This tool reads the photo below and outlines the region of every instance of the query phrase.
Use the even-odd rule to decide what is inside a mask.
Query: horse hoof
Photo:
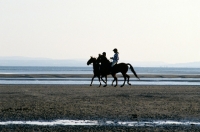
[[[131,85],[130,83],[129,85]]]
[[[116,87],[118,85],[113,86]]]
[[[91,84],[90,86],[92,86]]]
[[[108,86],[106,85],[102,86],[104,87]]]
[[[125,86],[123,85],[119,86],[121,87]]]

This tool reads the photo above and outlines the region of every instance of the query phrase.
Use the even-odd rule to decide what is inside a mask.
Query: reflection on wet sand
[[[91,79],[92,78],[0,78],[0,84],[88,84],[89,86]],[[200,78],[142,78],[139,80],[138,80],[135,78],[134,78],[130,80],[131,84],[136,85],[200,85]],[[112,78],[108,78],[108,84],[111,84],[112,80]],[[96,78],[93,83],[94,84],[99,84],[99,83]],[[120,84],[121,82],[122,84],[123,78],[118,78]]]
[[[170,125],[179,126],[189,126],[191,125],[200,126],[200,122],[186,121],[176,121],[168,120],[148,121],[117,121],[95,120],[56,120],[52,121],[10,121],[0,122],[0,125],[31,125],[48,126],[66,125],[72,125],[95,126],[119,126],[136,127],[140,126],[142,127],[147,126],[151,127],[162,126]]]

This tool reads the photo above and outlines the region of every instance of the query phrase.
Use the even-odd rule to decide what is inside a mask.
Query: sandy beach
[[[116,88],[111,86],[99,88],[97,85],[91,86],[87,85],[0,85],[0,121],[20,120],[24,121],[33,120],[43,120],[66,119],[101,120],[133,121],[154,120],[179,120],[200,121],[200,86],[154,86],[149,85],[129,86],[126,85],[122,88],[118,86]],[[178,127],[177,126],[171,127],[125,127],[97,126],[93,127],[83,126],[56,126],[52,127],[48,126],[44,127],[38,126],[30,126],[12,125],[12,127],[8,126],[0,126],[0,131],[13,131],[17,130],[30,131],[62,131],[60,130],[68,131],[122,131],[169,131],[173,130],[182,131],[186,130],[193,131],[199,130],[200,126]],[[55,75],[13,75],[19,77],[25,76],[28,77],[55,77]],[[90,77],[93,75],[58,75],[56,77]],[[4,77],[8,77],[12,75],[4,75]]]

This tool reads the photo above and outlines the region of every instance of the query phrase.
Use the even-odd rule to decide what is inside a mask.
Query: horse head
[[[97,59],[91,56],[87,63],[87,65],[91,65],[90,64],[95,62],[96,60]]]

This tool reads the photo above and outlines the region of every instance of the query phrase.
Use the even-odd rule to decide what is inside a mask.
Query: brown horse
[[[100,69],[105,69],[101,71],[102,76],[105,76],[107,81],[107,75],[111,73],[111,76],[112,75],[114,79],[112,83],[112,86],[115,80],[116,82],[115,88],[118,84],[118,80],[116,76],[117,73],[120,72],[121,72],[124,78],[124,82],[121,86],[122,88],[125,84],[127,78],[128,79],[127,82],[130,86],[131,84],[130,85],[129,80],[130,76],[128,74],[127,76],[128,67],[129,65],[131,70],[134,74],[136,78],[137,77],[139,79],[138,75],[136,73],[131,64],[127,63],[120,63],[115,65],[111,68],[111,72],[107,69],[110,69],[111,65],[110,61],[108,64],[108,60],[103,59],[104,57],[103,55],[99,55],[98,59],[97,57],[97,62],[100,62],[102,66],[103,66],[105,67]],[[107,86],[107,82],[106,80],[106,85],[103,87]]]

